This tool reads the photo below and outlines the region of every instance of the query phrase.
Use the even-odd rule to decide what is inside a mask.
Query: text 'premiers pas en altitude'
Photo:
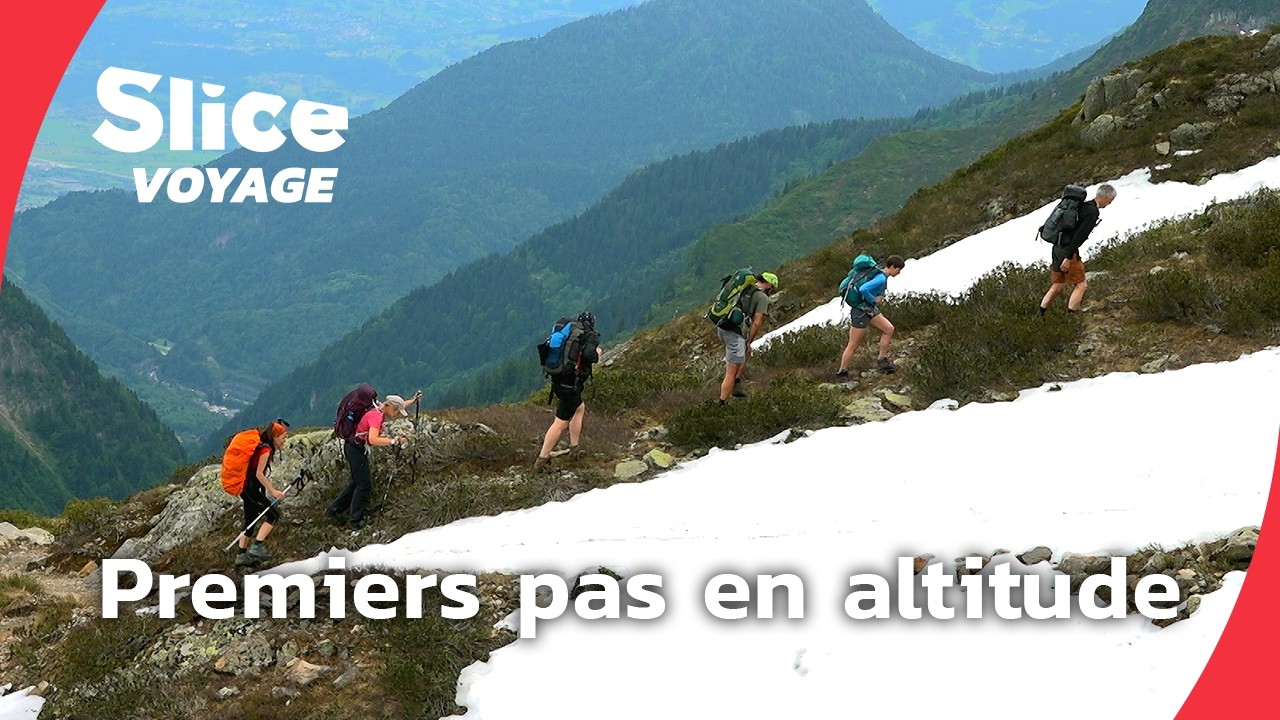
[[[197,615],[211,619],[227,619],[234,616],[315,619],[318,587],[327,588],[329,618],[345,619],[349,602],[357,614],[367,619],[423,618],[425,593],[437,588],[442,602],[437,610],[444,619],[468,620],[480,612],[474,574],[391,576],[373,573],[352,580],[346,576],[346,558],[336,555],[327,557],[327,573],[315,579],[306,574],[248,574],[239,581],[217,573],[199,576],[154,574],[142,560],[105,559],[102,568],[102,617],[118,618],[121,604],[145,601],[155,593],[158,603],[149,610],[166,619],[175,618],[177,602],[188,597]],[[1110,573],[1086,576],[1073,601],[1071,576],[1014,570],[1009,563],[993,563],[983,569],[983,557],[965,558],[971,574],[956,576],[934,562],[917,575],[912,556],[897,560],[897,576],[892,582],[879,574],[862,573],[850,576],[842,613],[850,619],[982,619],[988,607],[1000,619],[1070,619],[1076,611],[1091,620],[1121,619],[1126,616],[1129,588],[1125,557],[1112,557]],[[536,638],[538,623],[556,619],[570,611],[585,620],[655,620],[667,610],[661,574],[636,574],[624,579],[601,573],[583,575],[576,590],[555,573],[519,576],[520,638]],[[796,621],[805,618],[805,586],[796,574],[758,575],[751,579],[723,572],[709,579],[702,588],[704,610],[718,620],[773,619],[776,614]],[[1133,590],[1134,606],[1141,615],[1154,620],[1168,620],[1176,616],[1180,592],[1174,577],[1154,573],[1138,580]],[[1107,588],[1106,600],[1099,601],[1098,591]]]

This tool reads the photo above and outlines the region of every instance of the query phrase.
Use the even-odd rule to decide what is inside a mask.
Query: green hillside
[[[69,499],[106,496],[118,499],[163,481],[185,458],[176,438],[134,394],[115,381],[101,377],[95,365],[7,278],[0,293],[0,414],[0,508],[16,508],[56,514]]]
[[[200,410],[203,402],[234,407],[399,297],[407,287],[434,282],[468,261],[509,248],[535,232],[581,211],[636,169],[650,162],[782,126],[842,118],[900,116],[994,82],[994,77],[936,57],[909,42],[859,1],[831,0],[653,0],[635,7],[581,20],[531,40],[502,44],[440,72],[383,109],[352,120],[345,145],[318,158],[291,144],[265,157],[235,151],[211,164],[220,168],[265,166],[269,175],[281,167],[338,166],[340,173],[332,205],[263,205],[138,203],[131,192],[75,193],[16,217],[8,252],[11,269],[34,297],[103,368],[142,393],[173,393],[191,412],[164,412],[185,437],[222,421]]]

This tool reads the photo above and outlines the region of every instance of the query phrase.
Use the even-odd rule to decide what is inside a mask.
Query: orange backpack
[[[221,482],[224,490],[234,496],[238,496],[242,493],[245,483],[250,471],[250,464],[258,448],[263,445],[260,432],[256,428],[239,432],[233,437],[224,454],[221,467]]]

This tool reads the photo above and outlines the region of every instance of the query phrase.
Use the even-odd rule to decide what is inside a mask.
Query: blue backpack
[[[874,259],[870,256],[863,254],[856,258],[851,269],[839,286],[839,291],[845,303],[852,307],[861,307],[867,304],[860,291],[863,286],[869,281],[882,273]]]
[[[569,371],[578,369],[584,330],[582,324],[569,318],[561,318],[554,325],[547,339],[537,347],[543,371],[550,376],[562,375]]]

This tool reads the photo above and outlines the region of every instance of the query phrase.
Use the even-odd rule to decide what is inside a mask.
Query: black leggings
[[[343,452],[349,467],[351,476],[349,482],[340,494],[329,506],[329,514],[338,515],[349,510],[351,523],[360,522],[363,518],[368,497],[372,489],[369,460],[365,447],[349,442],[344,442]]]
[[[244,529],[247,535],[251,530],[250,526],[259,515],[266,511],[263,520],[267,523],[274,525],[279,522],[279,513],[278,506],[272,506],[260,481],[254,475],[247,479],[241,494],[244,514]]]

